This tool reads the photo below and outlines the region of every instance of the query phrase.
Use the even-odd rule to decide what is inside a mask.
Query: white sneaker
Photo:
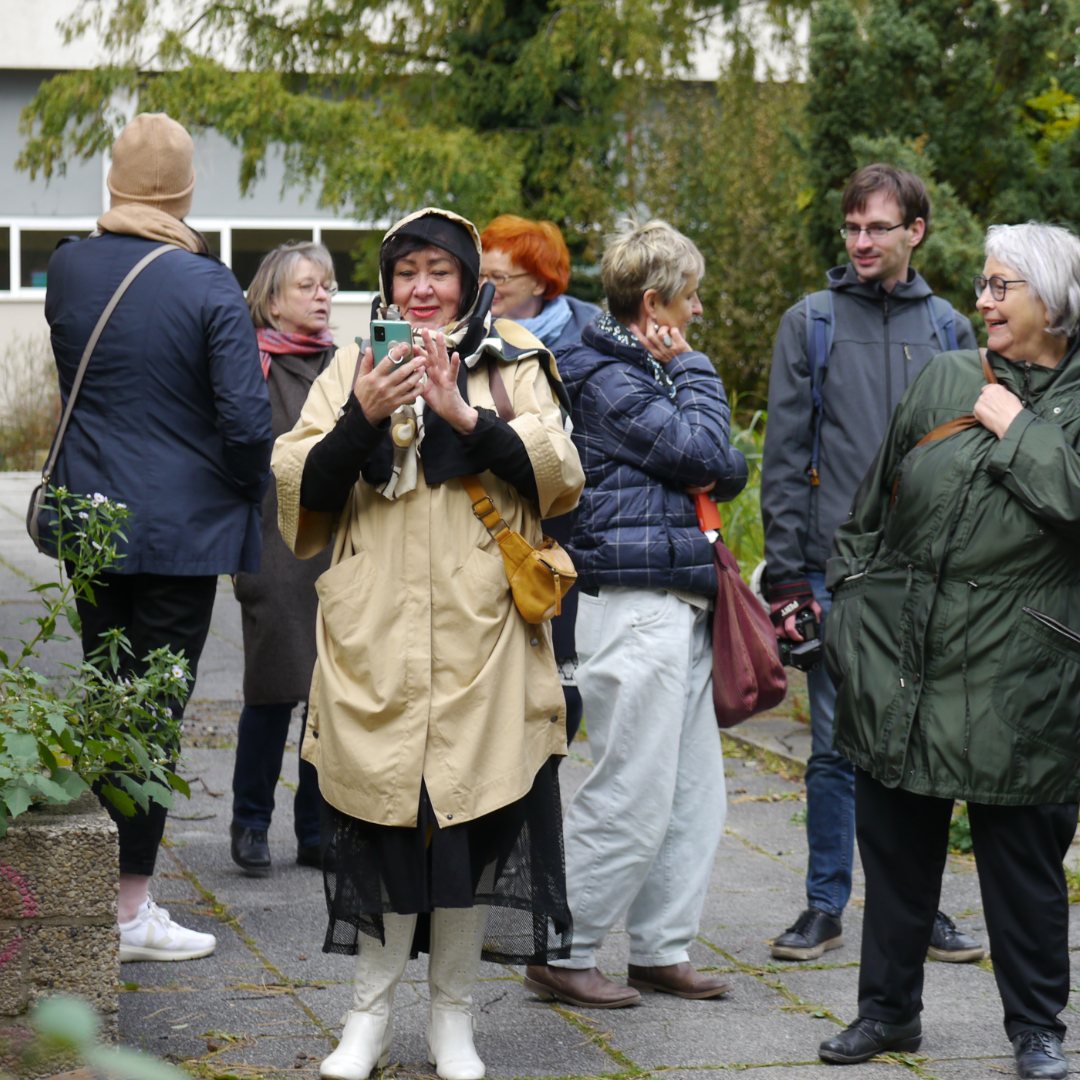
[[[120,938],[120,962],[143,961],[180,961],[210,956],[216,949],[216,940],[213,935],[186,929],[172,920],[167,911],[159,907],[149,898],[140,908],[134,920],[119,924]]]

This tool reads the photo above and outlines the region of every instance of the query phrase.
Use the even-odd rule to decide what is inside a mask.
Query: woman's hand
[[[695,496],[701,494],[707,494],[713,490],[717,484],[715,480],[704,486],[687,486],[685,489],[688,495]]]
[[[982,388],[980,395],[973,409],[973,414],[978,421],[1000,439],[1004,436],[1012,422],[1023,409],[1023,405],[1018,397],[1000,384],[988,384]]]
[[[389,356],[376,366],[371,347],[365,350],[353,387],[353,391],[369,423],[376,425],[389,417],[402,406],[413,403],[419,395],[424,372],[424,362],[422,356],[416,356],[395,366],[390,357],[396,358],[407,354],[413,348],[408,344],[402,343],[392,347]]]
[[[644,331],[635,323],[629,324],[628,328],[642,346],[656,359],[661,363],[666,364],[677,356],[691,350],[678,328],[661,325],[651,321],[647,323]]]
[[[433,338],[429,330],[423,329],[422,334],[424,344],[422,348],[416,347],[417,356],[421,358],[428,378],[419,390],[428,405],[460,433],[468,433],[474,430],[478,419],[478,412],[464,400],[458,388],[457,381],[460,369],[460,358],[458,352],[448,355],[443,332],[438,332]]]

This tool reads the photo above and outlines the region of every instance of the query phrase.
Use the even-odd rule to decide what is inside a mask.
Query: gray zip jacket
[[[932,357],[941,351],[926,300],[933,290],[914,270],[889,293],[877,283],[862,283],[851,264],[828,271],[828,287],[833,293],[835,317],[833,341],[824,385],[819,457],[820,486],[812,487],[807,473],[812,451],[812,403],[807,347],[806,304],[802,300],[784,314],[777,336],[769,382],[768,413],[761,477],[761,503],[769,586],[804,580],[810,572],[823,572],[835,529],[847,516],[856,491],[879,449],[894,409],[910,383]],[[954,326],[960,350],[978,347],[970,321],[957,312]]]

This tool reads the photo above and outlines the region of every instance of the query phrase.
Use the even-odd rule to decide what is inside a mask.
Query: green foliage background
[[[980,269],[982,234],[989,223],[1037,218],[1080,226],[1080,0],[771,0],[754,6],[727,0],[307,0],[74,0],[68,35],[94,30],[110,47],[110,63],[95,70],[63,73],[46,80],[24,114],[21,166],[45,177],[62,171],[70,158],[104,150],[122,125],[124,95],[137,95],[140,110],[165,110],[193,129],[215,128],[242,151],[239,185],[246,190],[261,173],[270,147],[284,148],[288,182],[315,190],[324,204],[364,219],[389,219],[432,202],[453,206],[482,225],[503,211],[550,218],[562,226],[574,259],[573,293],[599,300],[598,264],[606,234],[622,215],[663,216],[696,240],[708,263],[701,290],[705,312],[691,339],[714,360],[747,423],[764,403],[773,338],[781,313],[845,257],[837,231],[841,187],[854,169],[873,160],[889,160],[923,176],[934,200],[931,230],[915,262],[932,285],[963,311],[974,313],[969,279]],[[709,29],[722,35],[729,58],[715,85],[689,82],[691,52]],[[806,80],[783,81],[765,71],[751,43],[763,27]],[[809,48],[796,46],[793,27],[809,12]]]

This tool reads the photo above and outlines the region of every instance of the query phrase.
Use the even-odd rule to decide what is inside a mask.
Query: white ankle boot
[[[356,965],[353,1009],[348,1013],[338,1047],[321,1063],[319,1073],[323,1080],[366,1080],[376,1067],[383,1068],[387,1062],[392,1039],[392,1021],[391,1008],[394,989],[404,971],[410,952],[416,921],[416,915],[383,915],[386,944],[382,945],[374,938],[363,936]]]
[[[474,1022],[470,1010],[489,910],[486,906],[469,909],[436,909],[432,916],[429,980],[431,1007],[427,1036],[430,1063],[436,1066],[437,1075],[444,1080],[483,1080],[486,1066],[476,1053],[473,1041]]]

